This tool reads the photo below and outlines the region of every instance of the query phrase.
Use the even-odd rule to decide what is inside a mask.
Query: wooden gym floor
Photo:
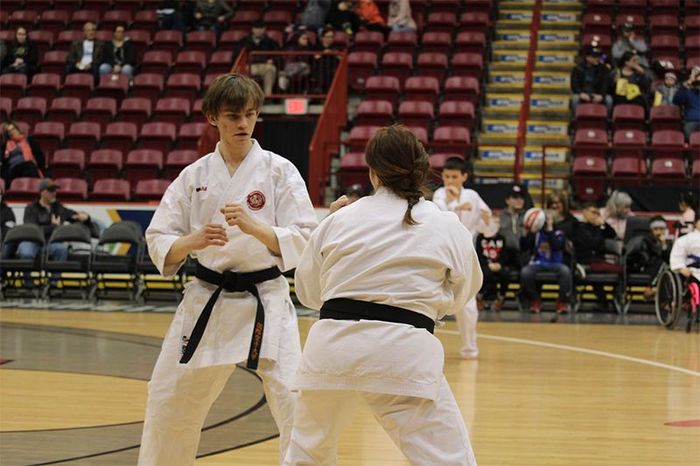
[[[666,330],[656,325],[550,323],[545,318],[540,322],[479,322],[480,361],[464,361],[455,356],[460,341],[453,321],[436,332],[446,348],[446,373],[468,426],[479,465],[700,465],[700,334]],[[7,307],[7,302],[0,311],[0,463],[4,466],[54,464],[121,466],[135,464],[146,398],[146,384],[172,313],[33,310]],[[206,421],[196,466],[273,465],[277,463],[277,433],[263,397],[259,379],[247,370],[237,369]],[[409,464],[366,410],[360,410],[341,440],[338,465],[403,466]],[[300,318],[303,339],[314,321],[313,317]]]

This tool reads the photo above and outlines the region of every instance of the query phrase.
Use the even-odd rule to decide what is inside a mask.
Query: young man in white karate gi
[[[378,421],[413,465],[471,466],[476,464],[464,421],[443,372],[444,354],[442,344],[433,334],[435,321],[462,308],[481,288],[482,276],[471,235],[454,215],[441,211],[432,203],[424,200],[420,189],[429,171],[428,155],[414,134],[401,126],[380,129],[367,146],[366,157],[375,194],[358,200],[332,213],[312,235],[296,270],[296,292],[301,302],[308,307],[321,310],[320,320],[312,326],[306,342],[294,388],[300,390],[296,406],[292,437],[284,465],[336,465],[338,435],[352,419],[358,400],[365,402]],[[345,197],[331,205],[331,212],[349,201]]]
[[[475,190],[464,188],[464,184],[468,181],[469,173],[466,163],[462,158],[454,157],[446,160],[443,168],[442,177],[444,186],[435,191],[432,201],[442,210],[454,212],[459,218],[463,225],[475,236],[479,233],[485,233],[490,226],[492,211]],[[476,333],[476,329],[478,318],[478,310],[476,298],[473,298],[461,309],[455,314],[462,342],[459,355],[464,359],[477,359],[479,354]]]
[[[251,136],[264,99],[263,92],[255,81],[242,75],[228,74],[215,79],[204,97],[203,110],[210,124],[218,129],[220,139],[215,150],[184,169],[166,191],[146,233],[151,258],[164,277],[175,274],[190,254],[198,260],[197,279],[186,285],[184,296],[166,336],[148,388],[148,400],[139,462],[141,466],[193,465],[205,416],[238,363],[244,362],[261,377],[267,401],[280,432],[280,456],[284,455],[288,444],[293,415],[294,395],[288,388],[300,358],[300,344],[295,309],[290,299],[287,281],[279,272],[295,268],[317,219],[303,180],[293,164],[279,155],[263,150]]]

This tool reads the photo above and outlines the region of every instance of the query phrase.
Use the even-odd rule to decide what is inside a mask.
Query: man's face
[[[333,31],[329,31],[325,33],[324,33],[322,37],[322,45],[327,48],[332,46],[334,42],[335,36],[334,32]]]
[[[18,43],[25,43],[27,39],[27,30],[21,27],[17,29],[16,34],[16,38]]]
[[[461,187],[467,180],[468,176],[466,173],[462,173],[460,170],[448,169],[444,169],[442,173],[442,179],[445,187]]]
[[[264,36],[265,32],[265,27],[253,27],[252,30],[253,37],[260,39]]]
[[[92,23],[86,23],[84,26],[83,30],[84,34],[86,40],[94,40],[96,32],[96,26]]]
[[[584,222],[594,224],[598,223],[601,216],[600,211],[597,207],[588,207],[582,211]]]
[[[231,147],[247,144],[252,136],[259,112],[250,101],[242,111],[222,110],[220,114],[215,118],[209,117],[209,122],[218,128],[220,139]]]
[[[511,196],[513,195],[506,197],[506,204],[511,210],[515,211],[519,211],[523,209],[524,205],[524,198],[521,196]]]
[[[666,229],[663,227],[655,227],[651,229],[651,230],[653,237],[659,239],[665,237]]]
[[[47,203],[51,204],[55,202],[57,197],[56,190],[56,185],[52,185],[48,187],[48,188],[41,191],[40,195],[42,199],[45,203]]]

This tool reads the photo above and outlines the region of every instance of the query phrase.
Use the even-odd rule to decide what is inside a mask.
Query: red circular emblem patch
[[[265,196],[261,191],[254,191],[249,193],[247,197],[247,204],[250,209],[256,211],[262,209],[264,206],[266,201]]]

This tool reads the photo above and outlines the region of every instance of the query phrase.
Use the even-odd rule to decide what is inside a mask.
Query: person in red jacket
[[[376,30],[382,32],[386,32],[389,30],[384,19],[381,15],[377,5],[373,0],[359,0],[356,5],[355,11],[366,28],[372,30]]]

